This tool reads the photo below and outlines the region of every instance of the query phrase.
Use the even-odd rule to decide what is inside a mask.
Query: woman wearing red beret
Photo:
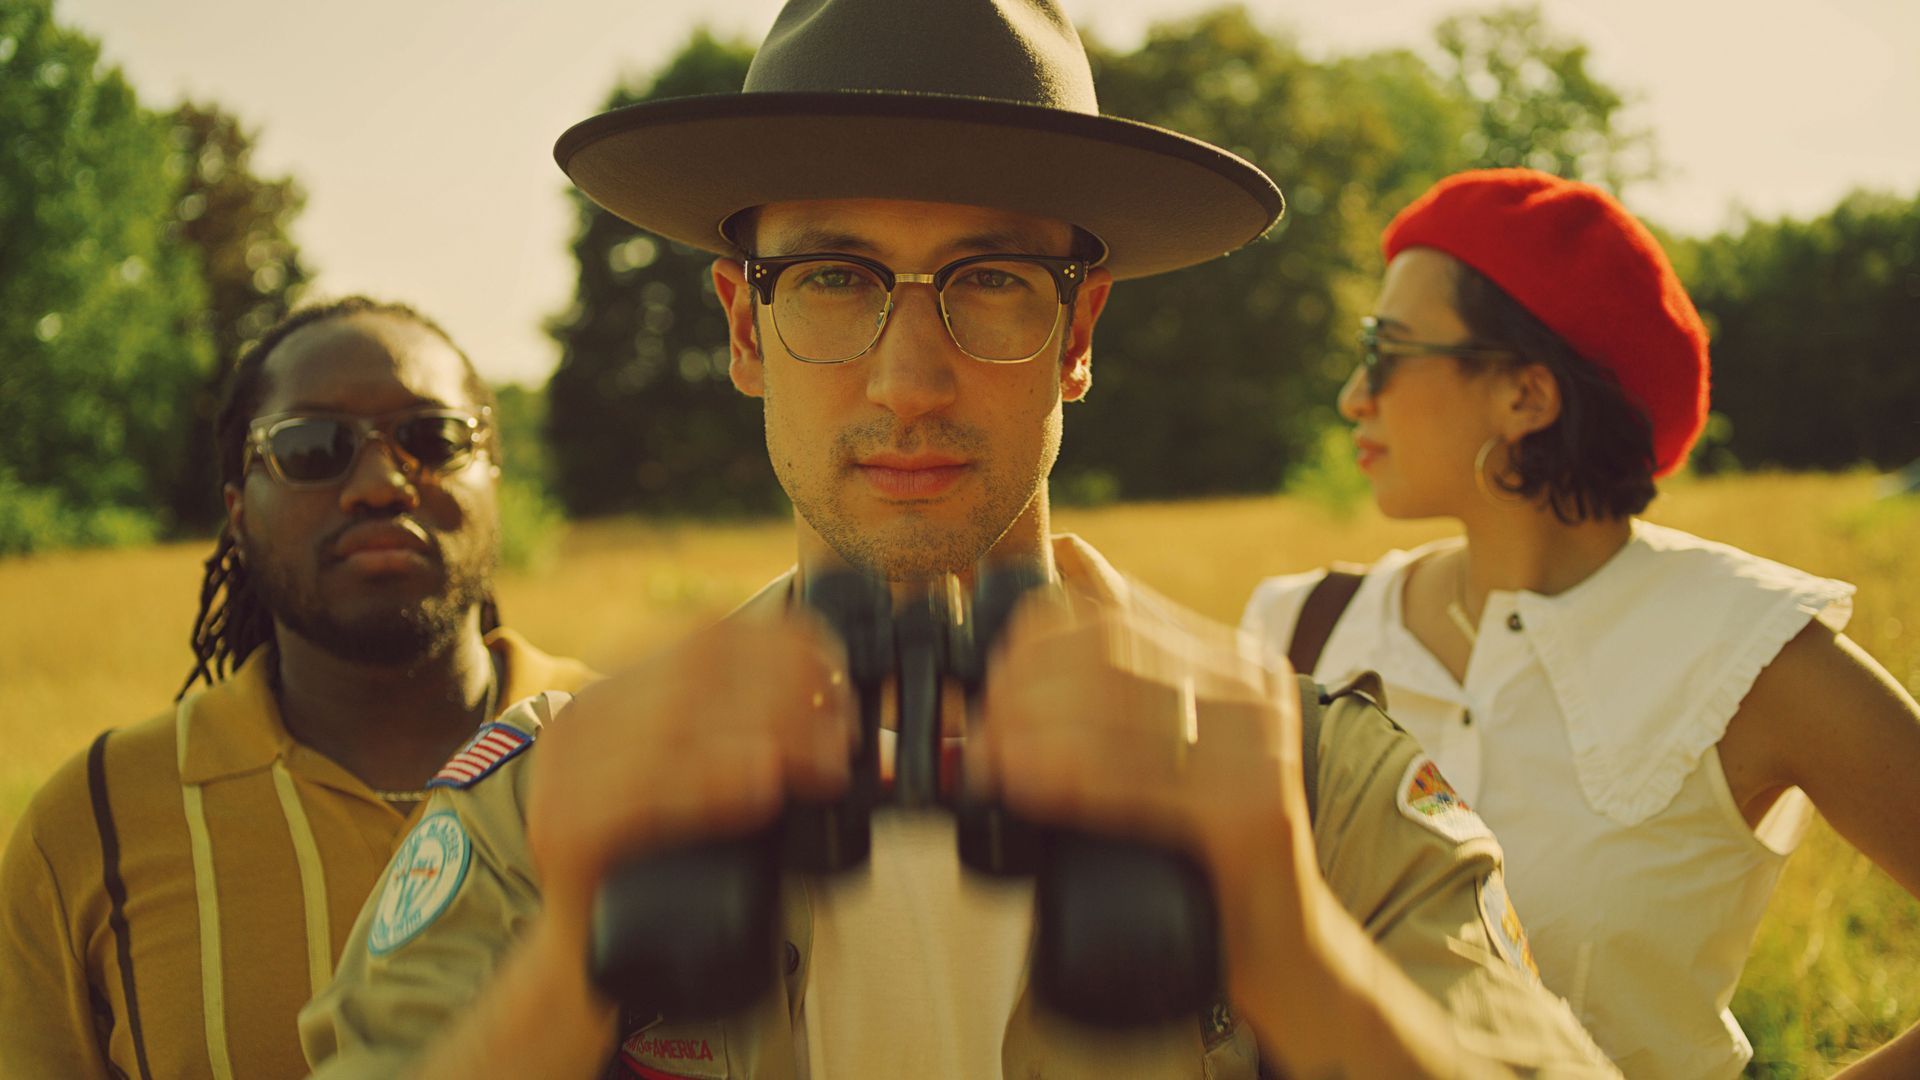
[[[1372,668],[1385,675],[1392,716],[1421,740],[1453,787],[1498,833],[1508,857],[1508,884],[1542,978],[1568,1001],[1629,1077],[1736,1076],[1753,1051],[1727,1008],[1770,890],[1815,807],[1845,836],[1912,892],[1920,883],[1920,706],[1844,634],[1853,588],[1636,518],[1697,438],[1707,413],[1708,336],[1654,237],[1600,189],[1527,170],[1484,170],[1445,179],[1396,218],[1383,237],[1389,265],[1374,315],[1362,327],[1365,361],[1339,396],[1378,505],[1391,518],[1458,518],[1465,536],[1387,555],[1359,576],[1319,571],[1264,581],[1248,604],[1244,625],[1328,685]],[[1856,1065],[1861,1075],[1920,1076],[1919,1028]]]

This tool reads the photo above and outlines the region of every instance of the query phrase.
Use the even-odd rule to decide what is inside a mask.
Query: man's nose
[[[341,507],[347,511],[394,508],[410,509],[419,505],[417,469],[382,436],[376,435],[363,443],[341,487]]]
[[[867,397],[904,420],[941,411],[953,402],[956,392],[955,364],[975,362],[960,352],[942,318],[937,295],[931,288],[908,284],[899,289],[882,335],[868,357]]]

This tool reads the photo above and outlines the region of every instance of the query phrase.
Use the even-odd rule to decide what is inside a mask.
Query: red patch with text
[[[721,1080],[729,1075],[723,1038],[720,1027],[712,1024],[674,1025],[656,1023],[623,1039],[620,1050],[621,1061],[633,1074],[646,1080]]]

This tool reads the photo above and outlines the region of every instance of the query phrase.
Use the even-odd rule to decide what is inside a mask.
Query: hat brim
[[[1283,213],[1283,196],[1263,172],[1237,156],[1204,142],[1141,122],[985,99],[873,92],[781,93],[711,95],[646,102],[592,117],[564,131],[553,150],[559,166],[588,197],[617,216],[666,238],[717,254],[740,254],[719,226],[737,211],[774,202],[818,199],[883,198],[982,206],[1068,221],[1100,237],[1110,252],[1105,264],[1117,279],[1141,277],[1204,262],[1259,238]]]

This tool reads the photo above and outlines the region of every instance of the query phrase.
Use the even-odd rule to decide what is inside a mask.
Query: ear
[[[1103,267],[1091,269],[1087,281],[1079,288],[1074,301],[1072,322],[1060,364],[1062,399],[1066,401],[1079,401],[1089,392],[1093,381],[1091,347],[1094,328],[1108,300],[1113,281],[1111,273]]]
[[[1558,381],[1544,364],[1530,363],[1510,370],[1507,374],[1502,406],[1501,432],[1511,443],[1549,427],[1560,418],[1563,401]]]
[[[727,320],[730,354],[729,377],[740,393],[752,397],[763,397],[765,392],[764,369],[754,321],[755,293],[744,280],[744,266],[740,261],[722,257],[712,264],[713,283]]]
[[[222,490],[228,529],[236,544],[235,552],[244,552],[245,524],[243,489],[237,485],[229,483],[224,485]]]

